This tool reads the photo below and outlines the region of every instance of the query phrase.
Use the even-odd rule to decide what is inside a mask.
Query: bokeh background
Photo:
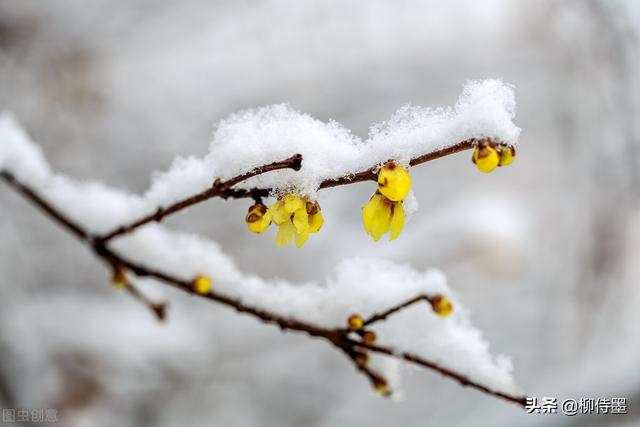
[[[407,370],[401,401],[382,400],[341,356],[322,343],[279,331],[211,304],[160,288],[149,291],[170,302],[169,323],[159,325],[142,306],[110,288],[104,268],[82,247],[5,186],[0,193],[0,407],[57,408],[60,424],[72,426],[170,426],[174,425],[295,426],[391,425],[504,426],[636,426],[640,424],[640,124],[640,3],[631,0],[425,1],[158,1],[0,0],[0,108],[13,111],[58,171],[139,192],[146,190],[152,171],[165,169],[176,155],[205,155],[215,122],[236,110],[284,101],[322,120],[335,119],[362,136],[406,102],[436,107],[454,104],[466,79],[499,77],[515,85],[518,104],[516,123],[523,129],[517,162],[488,176],[478,173],[463,153],[412,170],[420,208],[397,241],[373,244],[360,227],[360,204],[372,191],[366,183],[323,192],[321,201],[326,220],[325,229],[302,249],[275,249],[271,238],[257,237],[244,230],[244,201],[212,201],[168,220],[171,226],[209,236],[222,244],[246,272],[304,282],[318,280],[344,257],[358,255],[388,258],[421,269],[442,269],[497,353],[512,355],[517,380],[532,397],[627,397],[630,414],[614,416],[527,415],[518,407],[462,387],[429,371]]]

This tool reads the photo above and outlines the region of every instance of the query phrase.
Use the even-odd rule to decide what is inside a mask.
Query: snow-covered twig
[[[366,338],[367,332],[356,334],[349,328],[325,327],[291,317],[285,317],[269,310],[245,304],[240,300],[216,291],[201,293],[195,292],[194,283],[131,261],[108,247],[103,239],[95,239],[81,226],[62,213],[27,185],[19,181],[10,173],[3,170],[0,174],[1,178],[14,189],[40,208],[56,222],[92,249],[94,253],[110,267],[115,275],[127,270],[139,277],[150,277],[186,292],[232,308],[241,313],[249,314],[265,323],[274,324],[286,331],[302,332],[316,338],[322,338],[347,355],[359,371],[365,375],[376,389],[385,395],[390,393],[387,387],[387,380],[369,367],[366,362],[369,353],[375,353],[406,361],[412,364],[433,370],[459,382],[465,386],[469,386],[493,396],[524,406],[526,402],[526,396],[512,395],[491,389],[453,370],[444,367],[411,353],[398,351],[390,347],[378,345],[373,340]],[[438,295],[419,295],[410,300],[394,306],[370,318],[356,327],[360,330],[369,325],[422,300],[431,301],[442,297]],[[240,176],[226,182],[241,181]]]
[[[397,391],[401,362],[434,370],[465,385],[523,406],[525,399],[511,375],[512,364],[506,356],[493,357],[481,332],[470,324],[466,311],[446,285],[445,277],[435,270],[421,271],[380,259],[348,258],[321,281],[298,285],[279,279],[267,280],[241,271],[213,240],[169,229],[158,222],[169,215],[214,197],[255,199],[244,220],[250,231],[262,234],[271,223],[277,224],[276,244],[294,241],[300,246],[324,224],[318,200],[318,189],[375,180],[378,188],[361,211],[365,231],[376,240],[388,232],[393,240],[402,228],[404,211],[412,212],[418,207],[411,190],[409,167],[474,147],[473,161],[482,173],[512,163],[520,130],[512,121],[516,105],[512,88],[499,80],[469,81],[454,108],[403,107],[386,122],[372,126],[365,141],[334,121],[324,123],[282,104],[237,113],[218,123],[209,153],[203,158],[176,158],[168,171],[153,174],[151,187],[140,196],[96,182],[84,182],[53,172],[38,147],[10,114],[0,114],[0,180],[4,180],[82,242],[113,272],[113,284],[122,288],[153,311],[156,316],[163,317],[165,309],[136,288],[147,278],[250,315],[264,323],[324,340],[344,354],[381,394]],[[274,196],[279,199],[267,209],[261,199]],[[419,310],[420,301],[430,302],[432,310]]]
[[[291,169],[297,171],[301,168],[302,158],[301,154],[295,154],[289,158],[255,168],[248,172],[230,179],[223,182],[218,179],[213,183],[211,187],[197,194],[184,199],[164,208],[160,207],[156,212],[145,216],[129,224],[117,228],[110,232],[96,238],[104,243],[113,238],[133,231],[142,226],[151,222],[160,222],[163,218],[167,216],[214,197],[229,198],[243,198],[248,197],[259,198],[268,194],[264,194],[266,190],[255,189],[251,190],[239,190],[232,188],[236,185],[250,178],[272,171],[283,169]]]

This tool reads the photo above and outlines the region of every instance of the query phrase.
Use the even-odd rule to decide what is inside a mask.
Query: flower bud
[[[362,332],[362,338],[363,342],[369,345],[374,345],[376,342],[377,337],[374,331],[369,330]]]
[[[120,268],[116,268],[113,275],[112,280],[112,286],[115,288],[119,289],[123,289],[127,287],[128,285],[128,280],[125,272],[124,269]]]
[[[256,203],[250,207],[246,216],[245,219],[248,228],[251,232],[258,233],[262,233],[268,228],[271,223],[271,215],[268,211],[266,207],[261,203]]]
[[[453,306],[451,302],[447,297],[440,295],[436,295],[431,298],[431,303],[433,311],[439,315],[443,317],[447,317],[451,314],[453,310]]]
[[[364,325],[364,321],[362,317],[360,315],[356,314],[352,314],[347,320],[347,322],[349,329],[354,330],[360,330]]]
[[[499,166],[506,166],[512,163],[515,158],[516,154],[516,151],[514,147],[510,146],[505,146],[507,147],[501,147],[500,153],[500,157]]]
[[[384,378],[376,376],[373,380],[373,386],[375,390],[376,391],[381,394],[385,396],[390,396],[391,392],[389,388],[388,389],[388,384],[386,380]]]
[[[192,284],[193,290],[197,293],[201,295],[205,295],[210,293],[212,288],[212,283],[211,279],[207,276],[203,275],[199,275],[193,280]]]
[[[357,352],[353,357],[353,358],[355,362],[358,366],[364,366],[368,363],[369,357],[367,353]]]
[[[378,175],[378,189],[383,196],[392,201],[401,201],[406,197],[411,188],[411,178],[407,170],[403,167],[392,161],[390,161],[382,167]]]
[[[476,165],[479,170],[484,173],[488,173],[494,170],[498,165],[500,161],[500,157],[496,149],[494,144],[490,142],[484,141],[479,144],[474,150],[472,160]]]

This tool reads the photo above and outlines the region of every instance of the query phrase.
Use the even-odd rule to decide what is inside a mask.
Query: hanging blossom
[[[302,247],[308,238],[309,233],[317,233],[322,227],[324,220],[318,203],[309,201],[297,195],[288,194],[280,198],[269,208],[259,202],[250,207],[245,219],[249,230],[255,233],[264,233],[272,222],[279,226],[276,236],[276,246],[286,246],[294,240],[298,248]]]
[[[383,234],[390,233],[390,240],[396,239],[402,230],[404,223],[404,212],[403,201],[408,194],[411,188],[411,178],[407,170],[402,166],[391,160],[381,168],[378,177],[378,188],[376,192],[362,210],[362,218],[365,231],[377,242]]]

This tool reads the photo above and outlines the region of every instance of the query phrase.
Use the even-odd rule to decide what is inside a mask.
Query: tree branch
[[[163,218],[167,216],[214,197],[220,197],[224,198],[233,197],[232,187],[250,178],[272,171],[283,169],[292,169],[296,171],[300,170],[302,161],[302,155],[296,154],[291,157],[282,161],[274,162],[270,164],[255,168],[245,174],[239,175],[224,182],[216,180],[210,188],[202,192],[177,202],[165,208],[159,208],[153,213],[143,217],[129,224],[117,228],[96,238],[105,242],[113,238],[130,232],[150,222],[160,222]],[[249,191],[248,195],[254,197]]]
[[[216,291],[204,294],[196,293],[193,280],[186,280],[161,271],[134,262],[119,254],[108,247],[106,237],[119,235],[130,231],[145,223],[157,220],[155,216],[148,216],[128,226],[122,227],[102,238],[94,238],[81,226],[65,215],[25,184],[20,182],[9,171],[0,171],[0,177],[10,186],[41,209],[55,222],[74,235],[91,249],[97,257],[107,264],[113,272],[125,270],[139,277],[150,277],[188,293],[207,299],[252,316],[265,323],[275,325],[284,331],[303,332],[312,337],[322,338],[347,355],[359,371],[365,375],[376,389],[385,395],[389,394],[386,379],[367,366],[368,353],[376,353],[402,360],[409,363],[436,371],[465,385],[470,386],[487,394],[524,406],[526,401],[526,396],[514,396],[490,389],[461,374],[409,353],[398,351],[392,348],[373,344],[365,339],[363,334],[352,339],[353,331],[347,328],[324,327],[290,317],[284,317],[274,312],[245,304],[240,300]],[[301,156],[297,155],[286,160],[261,167],[222,183],[217,181],[212,188],[205,192],[162,210],[161,217],[214,196],[224,197],[234,193],[233,186],[251,177],[273,170],[285,168],[300,169]],[[431,301],[432,297],[420,295],[370,317],[364,324],[370,325],[387,317],[421,300]],[[468,141],[456,146],[414,159],[414,165],[472,147],[474,142]],[[372,169],[346,181],[335,180],[326,184],[322,188],[367,180],[367,173],[374,173]],[[150,306],[155,305],[134,288],[133,295]],[[161,319],[164,315],[164,305],[160,313],[156,313]]]
[[[429,296],[422,294],[408,300],[390,308],[378,314],[374,314],[366,320],[364,321],[363,326],[367,326],[382,320],[386,320],[389,316],[398,312],[418,302],[422,301],[426,301],[431,303],[432,299]]]
[[[247,173],[223,182],[216,180],[212,187],[202,192],[184,199],[164,208],[159,208],[153,213],[147,215],[126,225],[120,227],[95,238],[105,242],[124,234],[129,233],[150,222],[159,222],[165,217],[191,206],[215,197],[239,199],[246,198],[253,198],[257,200],[263,197],[267,197],[273,193],[273,188],[234,189],[234,186],[250,178],[272,171],[289,168],[298,171],[301,167],[302,157],[299,153],[288,159],[259,167]],[[449,147],[422,155],[410,160],[409,165],[414,166],[472,148],[485,140],[473,138],[459,143]],[[322,189],[366,181],[376,181],[379,165],[374,165],[370,168],[361,172],[323,181],[318,188]]]

